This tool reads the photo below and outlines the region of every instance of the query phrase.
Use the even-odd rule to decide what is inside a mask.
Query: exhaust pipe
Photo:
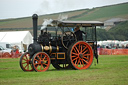
[[[38,31],[37,27],[38,15],[37,14],[33,14],[32,18],[33,20],[33,39],[34,43],[37,43],[37,29]]]

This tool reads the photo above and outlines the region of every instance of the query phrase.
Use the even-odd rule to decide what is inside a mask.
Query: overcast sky
[[[35,13],[37,13],[39,15],[54,13],[60,12],[73,10],[80,9],[90,8],[103,6],[108,5],[116,4],[126,2],[128,2],[128,0],[0,0],[0,19],[14,18],[25,17],[31,16]]]

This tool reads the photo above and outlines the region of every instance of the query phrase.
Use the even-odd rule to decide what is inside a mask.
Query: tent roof
[[[22,42],[24,44],[28,44],[32,42],[32,36],[29,31],[11,31],[7,32],[0,32],[0,42],[4,42],[13,43],[21,43]]]

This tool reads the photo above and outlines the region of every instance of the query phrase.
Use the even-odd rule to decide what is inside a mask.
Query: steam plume
[[[45,29],[47,26],[48,25],[53,25],[52,22],[54,20],[50,19],[44,19],[44,22],[42,24],[41,30]]]

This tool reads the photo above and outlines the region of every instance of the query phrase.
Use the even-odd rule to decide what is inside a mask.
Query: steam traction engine
[[[98,63],[97,47],[96,30],[96,26],[103,26],[103,24],[102,22],[94,21],[63,21],[53,20],[52,23],[56,26],[49,26],[41,31],[41,33],[37,39],[37,21],[38,17],[35,13],[32,17],[33,19],[33,31],[34,39],[33,37],[34,43],[30,44],[28,48],[28,52],[24,53],[20,58],[20,66],[23,71],[31,71],[36,70],[34,71],[40,72],[48,70],[48,69],[51,63],[56,69],[66,69],[71,68],[80,70],[81,69],[86,69],[90,67],[93,61],[93,55],[97,60]],[[83,30],[87,32],[91,32],[92,34],[88,33],[90,34],[85,35],[83,40],[82,41],[78,41],[75,34],[74,35],[73,28],[76,26],[80,26],[84,28]],[[89,31],[87,27],[88,27],[93,31]],[[89,37],[86,36],[89,35]],[[92,38],[91,40],[89,39]],[[91,35],[93,36],[90,36]]]

